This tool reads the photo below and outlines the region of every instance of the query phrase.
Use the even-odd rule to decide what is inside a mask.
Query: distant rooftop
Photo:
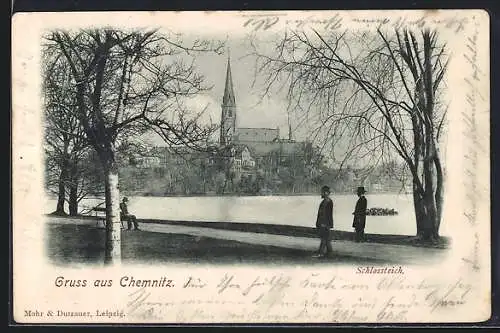
[[[274,140],[279,139],[279,129],[263,128],[237,128],[235,132],[235,141],[240,141],[263,142],[271,142]]]

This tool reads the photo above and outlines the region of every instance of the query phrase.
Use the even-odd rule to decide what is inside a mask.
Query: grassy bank
[[[123,194],[130,197],[134,196],[145,197],[244,197],[267,196],[319,196],[319,191],[307,192],[274,192],[266,194],[262,193],[252,193],[234,192],[218,193],[212,192],[202,193],[191,193],[187,194],[181,193],[155,193],[139,191],[137,192],[128,192]],[[370,194],[376,195],[397,194],[395,195],[411,194],[411,192],[408,192],[396,190],[394,191],[371,191]],[[333,195],[351,195],[356,196],[355,187],[353,190],[345,191],[335,191]]]
[[[300,250],[269,246],[255,245],[233,241],[177,234],[159,233],[141,231],[137,232],[130,232],[122,231],[122,261],[126,263],[138,263],[163,264],[172,263],[191,264],[195,263],[228,265],[241,264],[276,265],[301,265],[339,263],[364,265],[369,264],[382,264],[386,262],[380,260],[360,258],[354,256],[338,255],[331,258],[319,260],[311,258],[311,252]],[[46,254],[51,262],[58,265],[68,265],[76,263],[85,264],[102,264],[104,260],[105,229],[86,225],[66,224],[49,224],[45,234]]]
[[[247,232],[271,234],[300,237],[306,237],[317,238],[318,236],[315,228],[307,227],[283,225],[248,223],[222,222],[207,222],[185,221],[164,220],[152,219],[138,219],[139,223],[151,223],[190,226],[197,227]],[[417,240],[415,236],[398,235],[366,234],[367,242],[422,247],[428,247],[442,249],[449,248],[451,241],[445,237],[441,237],[438,242],[431,244],[423,243]],[[333,234],[333,238],[337,240],[354,240],[354,232],[334,230]],[[94,218],[89,216],[81,216],[84,218]]]
[[[139,222],[146,223],[152,223],[178,225],[193,226],[209,228],[248,232],[273,234],[300,237],[304,237],[317,238],[318,236],[316,229],[312,228],[296,226],[265,224],[245,223],[221,222],[206,222],[184,221],[172,221],[164,220],[144,219]],[[415,236],[398,235],[366,234],[367,242],[424,247],[440,248],[445,249],[450,247],[450,240],[442,236],[439,241],[433,244],[423,243],[417,240]],[[354,240],[355,232],[333,230],[333,239],[340,240]]]

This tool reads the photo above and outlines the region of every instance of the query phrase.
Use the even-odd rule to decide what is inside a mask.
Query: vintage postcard
[[[18,13],[13,17],[12,58],[13,315],[16,323],[354,323],[425,323],[478,322],[488,320],[491,312],[489,121],[490,103],[489,15],[483,10],[363,11],[97,12],[47,13]]]

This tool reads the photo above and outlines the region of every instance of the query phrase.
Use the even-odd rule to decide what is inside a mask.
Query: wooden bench
[[[96,223],[96,227],[100,226],[99,225],[99,222],[102,222],[104,228],[106,225],[106,208],[97,206],[92,209],[92,210],[94,213],[97,220]],[[124,229],[124,225],[122,220],[120,220],[121,224],[121,229]]]

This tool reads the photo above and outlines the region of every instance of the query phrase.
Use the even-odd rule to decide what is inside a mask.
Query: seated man
[[[134,230],[140,230],[138,226],[138,223],[135,215],[129,214],[127,204],[128,200],[127,196],[126,198],[125,196],[120,204],[120,219],[123,221],[127,221],[128,226],[127,230],[131,230],[132,226],[132,222],[134,225]]]

